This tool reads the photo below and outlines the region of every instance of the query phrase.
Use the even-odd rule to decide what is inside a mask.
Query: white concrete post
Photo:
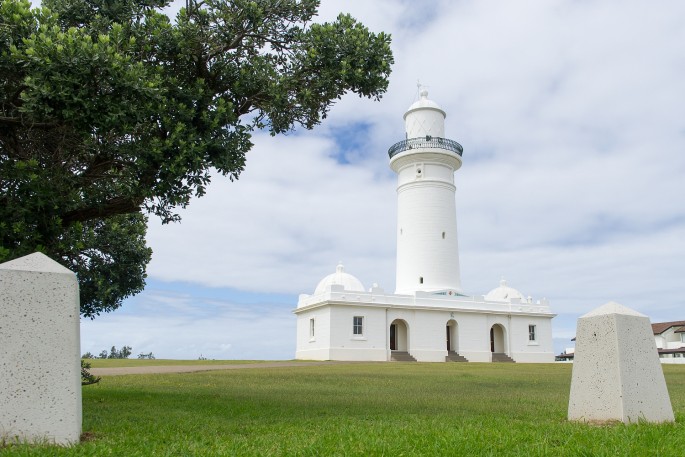
[[[577,326],[575,351],[568,411],[568,420],[592,422],[619,421],[626,423],[642,421],[653,422],[673,422],[674,417],[650,322],[648,317],[614,302],[610,302],[579,318]]]
[[[75,274],[40,252],[0,264],[0,437],[8,441],[37,442],[51,442],[64,445],[79,443],[82,424],[82,406],[80,368],[79,293]]]

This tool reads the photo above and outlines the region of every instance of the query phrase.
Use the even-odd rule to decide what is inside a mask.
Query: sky
[[[388,165],[387,148],[404,138],[403,114],[417,97],[417,81],[428,88],[430,98],[446,111],[446,136],[464,146],[463,165],[455,176],[462,288],[467,295],[481,295],[498,286],[500,279],[534,299],[547,298],[554,313],[553,330],[556,353],[571,345],[578,316],[613,300],[659,322],[685,319],[685,58],[685,3],[680,1],[488,1],[323,0],[317,22],[332,21],[339,12],[349,13],[374,31],[391,33],[395,62],[387,94],[379,102],[348,95],[333,107],[328,118],[312,131],[298,130],[282,137],[256,133],[245,171],[236,183],[216,175],[206,194],[181,211],[182,223],[163,226],[151,218],[147,239],[153,252],[145,292],[126,300],[119,310],[81,323],[81,351],[97,353],[112,346],[132,346],[134,355],[151,352],[158,358],[193,359],[293,359],[295,351],[295,309],[299,293],[311,294],[321,278],[333,272],[339,261],[368,288],[375,282],[389,292],[395,288],[396,180]]]

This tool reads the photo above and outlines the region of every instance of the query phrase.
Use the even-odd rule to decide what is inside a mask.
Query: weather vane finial
[[[419,98],[422,98],[427,97],[428,93],[428,86],[421,84],[419,79],[417,79],[417,94]]]

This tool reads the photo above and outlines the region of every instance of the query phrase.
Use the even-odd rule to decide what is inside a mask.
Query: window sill
[[[316,339],[314,338],[313,338],[309,339],[310,344],[311,343],[314,342],[316,342]]]
[[[528,344],[528,346],[538,346],[540,345],[539,342],[535,341],[529,341]]]
[[[355,336],[351,338],[351,340],[358,341],[367,341],[367,338],[362,336]]]

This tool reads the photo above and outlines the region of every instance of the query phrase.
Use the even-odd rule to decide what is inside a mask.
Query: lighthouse
[[[406,138],[389,148],[390,166],[398,176],[397,185],[398,214],[397,228],[396,294],[413,294],[418,291],[454,294],[461,294],[461,288],[456,216],[454,172],[462,166],[462,145],[445,137],[444,122],[446,115],[437,103],[429,99],[426,89],[420,91],[420,99],[411,105],[404,115]]]
[[[335,272],[323,277],[311,294],[300,294],[295,312],[297,316],[296,358],[310,360],[461,362],[503,362],[548,363],[554,361],[554,353],[551,321],[554,316],[546,299],[537,301],[502,282],[487,294],[465,295],[461,288],[455,195],[455,173],[462,165],[463,146],[445,136],[445,111],[428,97],[427,90],[420,90],[419,98],[404,114],[406,137],[388,149],[390,167],[397,175],[397,244],[396,289],[394,294],[375,283],[367,290],[361,281],[338,265]]]

